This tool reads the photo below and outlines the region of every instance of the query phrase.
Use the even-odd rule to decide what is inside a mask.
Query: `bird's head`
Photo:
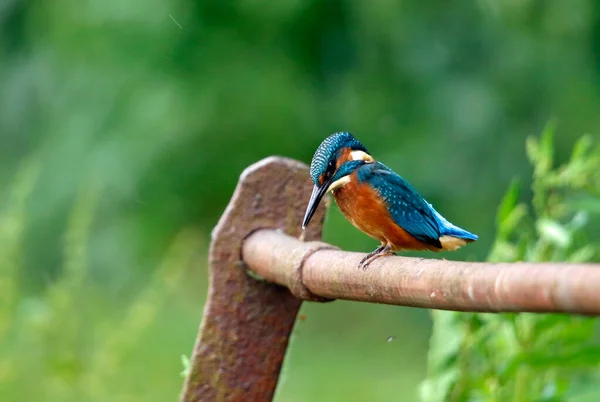
[[[366,163],[374,162],[374,160],[368,153],[366,149],[353,135],[348,132],[339,132],[331,135],[322,142],[317,149],[313,157],[310,168],[310,175],[313,182],[314,186],[302,225],[303,229],[308,224],[323,197],[326,193],[342,186],[349,182],[350,178],[349,175],[360,166]]]

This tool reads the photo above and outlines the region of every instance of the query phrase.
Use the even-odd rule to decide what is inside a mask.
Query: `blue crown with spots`
[[[349,148],[352,150],[359,150],[368,153],[365,147],[349,132],[337,132],[326,138],[318,147],[313,157],[310,168],[310,175],[313,183],[318,184],[320,176],[327,171],[329,165],[334,164],[339,155],[339,151],[345,148]]]

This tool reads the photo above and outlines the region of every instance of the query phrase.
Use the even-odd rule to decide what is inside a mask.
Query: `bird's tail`
[[[440,231],[441,235],[439,239],[444,250],[455,250],[465,245],[478,239],[478,236],[452,224],[448,221],[436,211],[434,210],[435,216],[440,226]]]

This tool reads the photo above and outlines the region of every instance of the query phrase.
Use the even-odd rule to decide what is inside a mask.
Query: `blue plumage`
[[[348,132],[338,132],[329,136],[319,145],[313,157],[310,168],[310,175],[314,184],[319,184],[319,177],[325,173],[333,162],[335,166],[335,162],[339,155],[339,153],[342,149],[347,148],[354,150],[361,150],[365,152],[368,152],[364,146],[353,136]]]
[[[473,241],[478,240],[478,236],[463,229],[453,224],[448,221],[440,214],[429,204],[430,208],[433,210],[437,221],[440,226],[442,235],[447,235]]]
[[[452,236],[467,240],[476,240],[477,236],[450,223],[444,218],[404,179],[386,166],[379,162],[361,165],[356,171],[357,176],[360,181],[367,183],[376,189],[387,205],[393,220],[415,238],[431,245],[441,248],[440,237],[446,235]]]

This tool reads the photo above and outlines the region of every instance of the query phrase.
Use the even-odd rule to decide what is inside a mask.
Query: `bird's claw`
[[[358,267],[362,269],[362,270],[366,270],[371,261],[369,261],[369,257],[371,257],[367,255],[367,256],[362,259],[361,260],[358,265]]]
[[[361,270],[366,270],[367,268],[372,262],[380,257],[388,255],[392,255],[394,254],[391,250],[389,245],[384,246],[382,245],[372,252],[368,254],[359,261],[358,268],[363,269]]]

